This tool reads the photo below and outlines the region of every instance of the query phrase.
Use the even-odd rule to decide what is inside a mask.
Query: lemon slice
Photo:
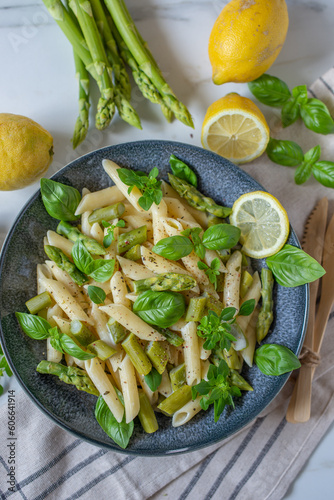
[[[235,93],[231,93],[213,103],[208,109],[203,122],[201,139],[203,147],[215,152],[237,164],[246,163],[260,156],[265,150],[270,137],[270,132],[264,116],[257,106],[249,99],[241,96]]]
[[[289,233],[289,222],[287,213],[283,207],[276,198],[268,193],[260,191],[246,193],[236,200],[233,206],[230,218],[230,223],[238,227],[241,231],[241,235],[240,240],[243,245],[242,249],[245,254],[254,258],[263,258],[271,256],[280,250],[287,240]]]

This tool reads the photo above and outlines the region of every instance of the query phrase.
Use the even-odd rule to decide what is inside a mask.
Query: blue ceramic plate
[[[64,384],[55,377],[38,374],[35,369],[40,360],[45,358],[45,342],[32,340],[21,331],[14,315],[14,311],[25,311],[25,302],[36,294],[36,265],[44,261],[43,238],[48,229],[55,229],[58,222],[46,214],[39,191],[27,204],[15,222],[4,245],[0,263],[1,282],[0,287],[1,341],[12,369],[22,386],[38,407],[63,428],[92,443],[116,451],[123,451],[101,429],[94,417],[95,397],[79,391],[75,387]],[[215,154],[194,146],[168,141],[142,141],[107,147],[88,154],[74,161],[53,176],[54,180],[73,186],[80,190],[86,186],[91,192],[113,184],[102,168],[102,159],[111,159],[121,166],[147,171],[158,166],[162,178],[167,179],[169,168],[169,158],[172,153],[192,167],[199,179],[199,189],[218,203],[229,206],[243,193],[263,189],[256,181],[229,161]],[[125,452],[129,454],[155,456],[190,451],[211,445],[237,432],[257,416],[274,398],[286,382],[288,375],[277,377],[264,376],[254,365],[253,368],[244,367],[243,374],[253,387],[255,392],[243,393],[242,398],[235,398],[235,409],[226,409],[217,424],[213,419],[213,408],[206,412],[201,412],[189,423],[176,429],[172,428],[170,419],[158,413],[159,431],[153,434],[145,434],[139,424],[135,424],[135,431]],[[298,355],[301,347],[307,319],[308,303],[308,287],[286,288],[276,285],[274,294],[275,306],[275,319],[266,341],[285,345]],[[292,229],[288,242],[293,245],[300,246]],[[260,268],[264,262],[254,260],[254,266]]]

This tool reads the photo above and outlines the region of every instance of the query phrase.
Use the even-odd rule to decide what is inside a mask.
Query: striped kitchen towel
[[[187,454],[160,458],[133,457],[100,449],[73,436],[57,426],[35,407],[31,400],[22,391],[18,391],[16,397],[17,460],[15,471],[14,492],[11,488],[10,442],[7,435],[7,405],[0,405],[0,499],[53,500],[68,500],[97,498],[119,500],[169,499],[178,500],[205,500],[209,499],[242,500],[280,500],[334,420],[334,321],[331,315],[323,346],[321,363],[315,373],[311,418],[306,424],[294,425],[286,422],[285,413],[294,382],[290,379],[281,392],[264,413],[237,434],[219,444]],[[314,205],[324,196],[334,201],[332,191],[311,180],[302,187],[295,186],[293,179],[294,170],[273,164],[264,156],[245,167],[248,172],[279,198],[289,213],[292,224],[300,237],[307,217]],[[273,111],[266,109],[266,114],[274,137],[297,140],[305,152],[317,144],[321,144],[324,160],[334,160],[334,142],[332,136],[322,136],[312,133],[298,122],[282,131],[277,116],[267,114]],[[330,70],[311,87],[310,92],[324,101],[334,114],[334,70]],[[331,212],[334,206],[330,203]]]

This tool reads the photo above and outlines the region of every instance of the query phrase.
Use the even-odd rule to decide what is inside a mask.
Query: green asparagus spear
[[[214,312],[219,316],[223,309],[224,308],[222,302],[212,297],[208,297],[207,300],[207,308],[208,310],[212,310]]]
[[[250,273],[246,270],[244,272],[243,270],[241,274],[240,287],[240,297],[243,298],[244,298],[248,290],[252,284],[253,282],[253,278]]]
[[[158,430],[158,425],[156,417],[153,409],[144,391],[139,390],[139,394],[140,408],[138,415],[141,424],[143,428],[146,433],[153,433]]]
[[[145,225],[127,232],[120,235],[118,239],[118,253],[121,254],[126,252],[135,245],[144,243],[147,239],[147,226]]]
[[[242,390],[249,391],[253,391],[253,389],[249,383],[235,370],[231,369],[230,372],[229,377],[232,384]]]
[[[84,391],[99,397],[99,393],[92,381],[90,379],[86,371],[76,367],[69,366],[65,366],[59,363],[55,363],[50,361],[42,360],[38,365],[36,369],[39,373],[45,374],[49,374],[58,376],[60,380],[68,384],[75,385],[78,390]]]
[[[180,196],[184,198],[189,204],[191,206],[201,211],[206,211],[218,217],[224,218],[230,215],[233,209],[217,205],[212,199],[203,195],[192,185],[186,181],[175,176],[169,173],[168,175],[170,183]]]
[[[169,375],[173,391],[174,392],[181,387],[186,383],[186,375],[185,364],[183,363],[173,368],[169,373]]]
[[[231,345],[231,348],[227,351],[225,348],[223,351],[223,358],[226,362],[229,368],[231,369],[238,370],[242,368],[242,361],[240,357],[233,347]]]
[[[53,261],[54,261],[59,268],[67,272],[74,282],[81,286],[87,282],[88,282],[88,279],[75,265],[60,249],[54,246],[49,245],[45,245],[44,250],[48,257]]]
[[[100,131],[108,126],[115,112],[114,93],[113,85],[110,78],[111,70],[99,32],[94,19],[90,3],[85,0],[70,0],[69,4],[77,18],[88,46],[96,72],[99,77],[99,86],[101,94],[97,107],[96,122],[96,126]]]
[[[72,320],[70,326],[70,332],[81,345],[86,347],[87,346],[91,343],[97,340],[94,334],[90,331],[88,327],[78,320]]]
[[[107,253],[107,250],[95,240],[92,238],[90,238],[80,232],[76,227],[72,226],[66,222],[62,221],[57,225],[57,233],[66,237],[71,241],[74,242],[80,239],[84,245],[89,252],[93,254],[99,255],[103,255]]]
[[[225,223],[225,220],[209,213],[207,217],[208,217],[208,228],[213,226],[219,224]]]
[[[128,355],[137,372],[145,376],[152,370],[152,366],[147,356],[141,346],[136,336],[131,332],[126,339],[122,342],[122,346],[125,351]]]
[[[181,408],[186,404],[192,399],[191,392],[191,387],[187,385],[184,385],[178,389],[174,392],[158,405],[158,409],[160,409],[165,415],[172,416],[175,412]]]
[[[74,149],[84,140],[87,134],[89,126],[89,110],[90,106],[89,95],[89,77],[88,72],[84,64],[74,50],[74,58],[75,64],[76,74],[79,84],[79,115],[76,122],[73,136],[72,141]]]
[[[231,255],[231,249],[222,249],[217,251],[219,255],[219,258],[223,261],[221,262],[226,263],[230,257]]]
[[[273,320],[273,297],[272,299],[274,281],[272,273],[269,269],[262,268],[261,272],[262,292],[261,290],[262,300],[262,306],[260,311],[258,317],[256,328],[256,332],[257,342],[259,343],[265,338],[268,333],[270,327]]]
[[[137,261],[138,260],[141,258],[141,246],[139,243],[128,250],[123,256],[129,260]]]
[[[154,59],[145,47],[132,19],[129,14],[123,1],[121,0],[105,0],[106,5],[120,34],[140,68],[149,78],[161,95],[166,105],[175,115],[177,119],[189,126],[193,127],[192,117],[186,107],[178,100],[165,80]]]
[[[207,301],[207,297],[192,297],[189,302],[188,308],[186,314],[185,320],[186,322],[195,321],[199,321],[202,319]]]
[[[162,328],[155,326],[155,329],[161,333],[170,344],[173,345],[177,347],[181,346],[184,342],[184,340],[178,335],[174,332],[170,330],[167,328]]]
[[[152,341],[147,344],[145,351],[146,354],[150,360],[154,368],[157,370],[159,374],[163,373],[166,367],[168,360],[168,355],[166,350],[160,342],[156,341]]]
[[[90,352],[94,353],[97,357],[103,361],[104,361],[114,355],[117,351],[102,340],[100,339],[96,340],[88,345],[88,348]]]
[[[136,293],[141,292],[148,290],[159,291],[164,291],[168,290],[176,292],[182,291],[189,290],[195,287],[197,283],[195,279],[189,275],[174,273],[166,273],[150,278],[134,281],[134,290]]]
[[[106,325],[112,337],[113,341],[117,344],[121,342],[125,339],[128,334],[128,333],[124,327],[113,318],[110,317],[108,320]]]
[[[96,222],[100,223],[104,220],[109,221],[113,219],[121,217],[125,211],[125,207],[123,203],[119,202],[118,203],[104,207],[100,209],[95,210],[88,216],[88,221],[91,225]]]
[[[36,314],[47,307],[51,306],[52,302],[52,299],[50,294],[46,291],[28,300],[25,304],[31,314]]]

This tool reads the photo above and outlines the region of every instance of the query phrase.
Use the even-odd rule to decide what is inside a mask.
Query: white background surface
[[[238,91],[241,95],[249,96],[248,86],[229,84],[217,88],[211,81],[211,68],[207,54],[208,39],[213,23],[227,1],[175,0],[126,0],[140,31],[148,42],[168,81],[177,95],[190,109],[194,117],[195,131],[177,122],[166,124],[158,107],[142,99],[137,92],[133,91],[133,103],[142,120],[143,130],[134,129],[116,117],[107,131],[99,132],[93,128],[93,110],[90,130],[86,141],[74,152],[70,142],[77,113],[77,89],[70,45],[39,0],[0,0],[0,44],[1,64],[0,87],[0,111],[26,115],[40,123],[53,135],[55,155],[48,176],[75,158],[100,147],[134,140],[151,139],[175,140],[200,146],[200,130],[206,109],[213,101],[231,91]],[[290,22],[287,40],[280,55],[269,72],[285,80],[291,87],[298,84],[310,84],[333,65],[334,0],[287,0]],[[332,498],[334,465],[334,428],[332,427],[288,492],[286,500],[310,500],[316,498]],[[6,233],[21,209],[38,188],[36,184],[22,190],[13,192],[0,192],[0,233]],[[17,388],[17,384],[12,378],[9,385]],[[262,108],[267,117],[269,108]]]

